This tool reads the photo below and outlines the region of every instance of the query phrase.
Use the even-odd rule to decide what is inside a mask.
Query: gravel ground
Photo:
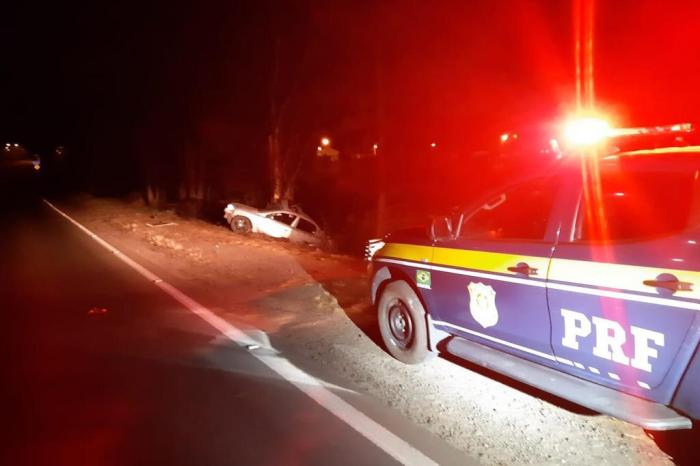
[[[380,346],[375,318],[368,301],[365,266],[361,261],[258,236],[239,236],[224,227],[178,217],[173,212],[151,210],[137,201],[131,202],[81,197],[59,204],[78,220],[128,254],[161,268],[184,284],[190,283],[208,289],[206,305],[235,324],[258,328],[295,364],[336,384],[369,394],[484,464],[505,465],[591,464],[602,465],[675,464],[641,428],[569,404],[501,377],[453,360],[438,358],[420,366],[405,366],[393,359]]]

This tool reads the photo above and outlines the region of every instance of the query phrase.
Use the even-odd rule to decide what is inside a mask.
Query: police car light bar
[[[564,126],[563,130],[564,139],[570,147],[588,147],[595,146],[610,138],[636,136],[655,136],[667,134],[686,133],[690,133],[695,131],[695,127],[690,123],[681,123],[670,125],[646,127],[615,128],[609,125],[607,121],[599,118],[591,117],[570,119]]]
[[[690,123],[678,123],[680,124],[667,125],[663,126],[645,127],[619,128],[614,128],[610,130],[609,136],[612,137],[643,135],[657,135],[675,133],[689,133],[694,131],[694,126]]]

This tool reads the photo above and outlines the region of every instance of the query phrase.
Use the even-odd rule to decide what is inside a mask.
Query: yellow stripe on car
[[[395,243],[388,243],[374,255],[377,257],[387,257],[426,263],[431,262],[434,247],[430,246],[422,246],[409,244]]]
[[[553,259],[550,265],[550,259],[546,257],[532,256],[484,251],[435,247],[396,243],[389,243],[377,253],[377,258],[391,258],[426,263],[437,266],[457,267],[486,272],[517,275],[507,269],[521,263],[526,263],[529,267],[537,269],[537,274],[529,277],[564,282],[572,284],[648,293],[655,293],[655,288],[644,284],[644,280],[655,280],[660,274],[673,274],[679,281],[693,284],[691,291],[677,291],[674,295],[681,298],[700,299],[700,272],[685,270],[567,259]]]
[[[547,269],[549,258],[543,257],[531,256],[483,251],[442,248],[435,248],[433,259],[433,263],[437,265],[442,265],[469,268],[486,272],[490,272],[515,274],[507,269],[516,266],[520,263],[525,263],[530,267],[536,269],[537,273],[533,274],[533,278],[545,278],[547,273]]]
[[[377,253],[377,257],[382,257],[430,263],[434,265],[449,266],[473,269],[478,271],[502,273],[515,273],[506,270],[510,267],[514,267],[521,263],[526,263],[532,268],[538,269],[535,278],[545,278],[549,259],[545,257],[531,256],[483,251],[435,247],[396,243],[390,243]]]

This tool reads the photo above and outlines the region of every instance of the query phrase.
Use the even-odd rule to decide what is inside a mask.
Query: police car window
[[[315,233],[317,228],[314,224],[303,218],[300,218],[296,228],[307,233],[313,234]]]
[[[513,189],[500,194],[490,199],[479,209],[471,215],[464,217],[459,236],[466,239],[507,239],[540,240],[544,238],[555,196],[557,184],[551,177],[529,181],[519,185]]]
[[[283,223],[287,225],[291,225],[297,216],[288,213],[282,212],[278,212],[280,213],[276,213],[268,215],[268,218],[270,218],[276,221]]]
[[[691,208],[698,181],[693,172],[648,171],[603,173],[600,179],[600,189],[587,189],[582,198],[576,237],[582,241],[619,241],[669,236],[683,231],[689,224],[692,212]]]

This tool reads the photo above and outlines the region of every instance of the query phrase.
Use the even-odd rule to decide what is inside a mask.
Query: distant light
[[[431,148],[435,148],[437,147],[437,143],[436,142],[432,142],[430,145]]]
[[[697,244],[698,243],[694,240],[688,240],[687,243],[693,245]]]
[[[500,140],[502,144],[504,144],[512,140],[516,140],[518,138],[518,134],[516,133],[504,133],[500,135]]]
[[[14,143],[14,147],[19,147],[19,144],[18,143]]]
[[[33,165],[34,170],[39,171],[41,168],[40,163],[39,165],[38,163]]]
[[[329,146],[331,142],[329,138],[328,137],[325,137],[321,138],[321,145],[324,146]]]
[[[616,192],[615,191],[614,196],[619,197],[624,197],[625,195],[625,193],[623,192]]]
[[[373,143],[373,149],[376,150],[379,148],[379,145],[375,143],[374,145]]]
[[[317,146],[317,151],[322,151],[322,147],[321,146]]]
[[[567,122],[564,128],[564,135],[567,142],[574,146],[592,146],[598,144],[610,135],[611,131],[610,124],[606,121],[598,118],[586,117],[571,120]]]
[[[684,262],[684,259],[680,258],[672,258],[671,260],[674,262]]]

